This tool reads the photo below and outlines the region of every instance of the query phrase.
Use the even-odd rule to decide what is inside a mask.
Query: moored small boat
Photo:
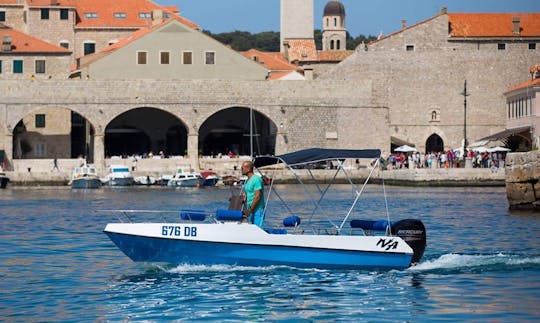
[[[215,172],[211,171],[202,171],[200,174],[203,179],[204,179],[203,184],[203,186],[215,186],[218,182],[220,179],[220,178]]]
[[[123,165],[113,165],[115,164],[109,166],[108,171],[110,172],[106,176],[102,181],[110,186],[130,186],[134,184],[134,179],[128,167]]]
[[[7,186],[10,180],[8,176],[3,172],[1,166],[0,169],[0,187],[1,189],[5,189]]]
[[[186,171],[182,168],[178,168],[176,173],[173,177],[168,180],[167,186],[178,187],[199,187],[203,185],[204,180],[201,176],[200,173],[191,171]]]
[[[97,171],[95,167],[87,164],[74,168],[71,179],[70,184],[73,189],[95,189],[100,188],[102,184],[100,179],[97,174]]]

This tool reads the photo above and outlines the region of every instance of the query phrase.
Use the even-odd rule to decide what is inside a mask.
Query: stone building
[[[175,16],[191,27],[198,28],[198,26],[185,18],[178,16],[178,9],[173,6],[168,7],[160,6],[150,0],[115,0],[113,7],[110,0],[0,0],[0,22],[15,29],[52,44],[64,47],[72,51],[72,63],[79,57],[98,51],[124,38],[143,27],[159,23],[166,19]]]
[[[45,42],[39,39],[23,33],[0,23],[0,39],[2,43],[0,50],[0,79],[26,79],[39,80],[57,78],[65,78],[66,75],[65,71],[70,68],[71,56],[71,51],[59,46]]]
[[[524,78],[529,67],[540,62],[540,51],[536,46],[540,42],[539,13],[526,14],[448,13],[444,7],[441,12],[433,17],[397,31],[356,50],[355,54],[333,68],[320,78],[327,80],[348,80],[352,85],[360,80],[371,80],[374,84],[375,94],[389,109],[389,130],[384,135],[397,139],[394,143],[408,142],[415,145],[421,151],[441,151],[463,146],[465,130],[469,143],[504,129],[506,122],[506,101],[504,94],[511,85]],[[466,109],[464,103],[464,82],[468,84]]]

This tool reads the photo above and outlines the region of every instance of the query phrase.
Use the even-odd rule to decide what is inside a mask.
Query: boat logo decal
[[[391,249],[396,249],[398,246],[398,241],[394,241],[394,239],[389,239],[389,240],[381,238],[377,243],[376,246],[379,246],[387,251]]]
[[[184,226],[183,228],[180,226],[162,226],[162,236],[173,236],[180,237],[178,236],[191,237],[196,237],[197,235],[197,227]]]

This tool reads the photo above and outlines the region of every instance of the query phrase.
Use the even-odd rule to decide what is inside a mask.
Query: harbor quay
[[[386,170],[376,169],[369,183],[378,184],[383,182],[389,185],[421,186],[505,186],[505,168],[414,168],[412,169],[392,169]],[[240,165],[245,160],[249,160],[249,156],[241,156],[234,158],[201,158],[196,168],[190,163],[191,159],[177,158],[154,158],[140,159],[135,162],[129,158],[119,159],[110,159],[106,161],[107,165],[113,164],[126,166],[131,169],[134,177],[143,176],[159,177],[174,174],[179,167],[187,171],[192,169],[211,170],[222,176],[241,176]],[[84,163],[84,159],[57,159],[58,170],[54,168],[53,160],[48,159],[17,161],[15,170],[6,172],[11,179],[10,186],[60,186],[67,185],[71,177],[72,169]],[[355,165],[353,160],[349,164],[345,163],[335,179],[335,183],[348,183],[347,175],[357,184],[361,184],[369,176],[370,168],[365,165]],[[297,169],[296,171],[302,180],[311,179],[310,171],[318,183],[326,183],[332,180],[337,169]],[[282,169],[261,169],[264,174],[275,179],[277,183],[298,183],[289,170]],[[99,175],[103,178],[106,174],[106,168],[98,169]]]

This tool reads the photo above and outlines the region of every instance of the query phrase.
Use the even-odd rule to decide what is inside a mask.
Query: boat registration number
[[[197,235],[197,227],[183,226],[185,227],[177,226],[162,226],[162,236],[179,236],[192,237],[196,237]]]

